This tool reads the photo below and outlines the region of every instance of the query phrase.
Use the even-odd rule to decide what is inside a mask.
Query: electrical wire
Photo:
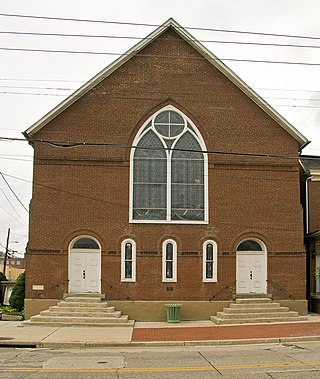
[[[4,181],[10,190],[18,201],[26,211],[28,213],[29,213],[28,209],[27,209],[18,197],[10,185],[7,181],[2,173],[0,172],[1,175]]]
[[[137,40],[152,40],[152,38],[144,37],[125,36],[107,35],[76,34],[56,33],[30,32],[8,31],[0,31],[0,34],[22,35],[37,36],[42,36],[65,37],[88,38],[118,39]],[[320,49],[320,45],[309,45],[291,44],[271,43],[257,42],[235,41],[212,40],[208,40],[196,39],[185,38],[184,40],[190,42],[212,43],[221,44],[245,45],[249,46],[276,47],[303,48]],[[160,40],[164,38],[158,37],[157,40]],[[180,38],[175,40],[180,41]]]
[[[163,26],[158,24],[144,23],[125,22],[101,20],[85,19],[72,18],[54,17],[46,16],[28,15],[1,13],[0,12],[0,16],[7,17],[27,18],[32,19],[38,19],[58,21],[81,22],[107,24],[120,25],[151,27],[160,27]],[[229,33],[242,34],[263,36],[282,37],[299,39],[303,39],[320,40],[320,37],[308,36],[297,35],[285,34],[267,33],[259,32],[245,31],[222,29],[213,28],[193,27],[187,26],[185,27],[180,27],[181,29],[190,30],[194,30],[216,32]],[[166,26],[163,27],[166,28]]]
[[[31,143],[40,143],[47,144],[51,145],[55,147],[66,149],[77,147],[102,147],[126,149],[156,150],[172,150],[172,148],[156,147],[142,147],[134,145],[120,144],[99,142],[77,141],[61,141],[41,139],[29,139],[9,137],[0,137],[0,141],[15,141]],[[173,148],[174,151],[198,153],[202,153],[210,155],[225,156],[232,156],[252,158],[282,159],[295,160],[300,159],[300,157],[272,154],[265,154],[245,153],[235,152],[213,151],[206,150],[186,149],[179,149]]]
[[[93,55],[102,55],[117,56],[121,56],[132,55],[129,53],[116,53],[112,52],[90,51],[68,50],[39,49],[33,48],[18,48],[0,47],[1,52],[2,51],[31,52],[50,53],[78,54]],[[320,63],[304,62],[283,61],[267,60],[252,59],[224,58],[216,58],[216,61],[242,62],[253,63],[278,64],[294,65],[309,66],[320,66]],[[166,55],[166,58],[192,59],[198,60],[202,59],[207,61],[207,58],[202,56],[192,56],[170,55]],[[142,57],[146,57],[159,58],[163,57],[162,55],[152,54],[147,54],[137,53],[136,56]]]
[[[19,214],[10,200],[7,196],[5,192],[4,192],[2,188],[0,188],[1,191],[12,208],[15,213],[21,220],[24,225],[26,225],[26,224]]]
[[[63,194],[94,201],[104,205],[110,208],[110,206],[117,207],[125,209],[128,209],[128,205],[121,202],[118,203],[116,202],[90,196],[69,191],[63,189],[50,186],[38,183],[33,181],[33,182],[14,176],[0,172],[2,176],[3,175],[23,181],[29,183],[33,183],[34,186],[44,188]],[[263,229],[270,230],[284,230],[294,232],[295,230],[291,228],[279,227],[278,226],[270,227],[263,225]],[[215,219],[214,224],[223,225],[238,226],[239,224],[226,221],[216,221]],[[245,179],[246,181],[251,180],[257,180],[260,184],[262,180],[270,180],[274,181],[276,179],[272,178],[268,179],[264,176],[260,178],[250,178],[246,177]],[[253,227],[253,225],[246,224],[242,224],[243,227]],[[287,181],[283,177],[278,181]],[[230,179],[235,179],[235,177],[230,176]],[[300,231],[299,227],[297,230]],[[238,179],[241,177],[236,177]],[[297,226],[301,224],[299,223]],[[258,225],[254,225],[255,227]]]

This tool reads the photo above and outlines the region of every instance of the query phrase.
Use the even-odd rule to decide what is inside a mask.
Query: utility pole
[[[7,263],[7,259],[9,250],[9,244],[10,232],[10,228],[8,228],[7,238],[5,252],[4,262],[3,269],[3,275],[5,276],[6,267]]]

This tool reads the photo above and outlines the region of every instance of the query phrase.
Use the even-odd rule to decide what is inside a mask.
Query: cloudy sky
[[[311,141],[304,154],[320,155],[320,29],[319,24],[320,0],[148,0],[91,0],[39,1],[33,0],[0,0],[0,137],[11,138],[22,138],[21,133],[111,62],[168,19],[172,17],[216,55],[306,137]],[[21,255],[24,251],[28,233],[28,207],[31,197],[32,165],[33,148],[23,141],[6,141],[2,139],[0,145],[0,251],[5,249],[7,229],[11,228],[10,247]]]

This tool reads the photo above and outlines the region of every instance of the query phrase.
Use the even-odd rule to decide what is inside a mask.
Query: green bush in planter
[[[18,276],[17,281],[12,291],[12,293],[9,300],[9,303],[12,308],[14,308],[19,311],[22,311],[24,307],[25,289],[25,274],[24,272]]]

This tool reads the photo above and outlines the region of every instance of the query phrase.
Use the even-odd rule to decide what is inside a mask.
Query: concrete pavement
[[[136,322],[133,327],[77,327],[73,326],[65,327],[26,325],[18,321],[0,321],[0,346],[16,346],[56,348],[76,348],[130,346],[157,346],[166,345],[179,346],[202,345],[220,345],[262,343],[272,343],[302,341],[320,340],[320,315],[314,314],[309,314],[309,322],[261,324],[225,326],[217,326],[210,321],[203,321],[172,323]]]

